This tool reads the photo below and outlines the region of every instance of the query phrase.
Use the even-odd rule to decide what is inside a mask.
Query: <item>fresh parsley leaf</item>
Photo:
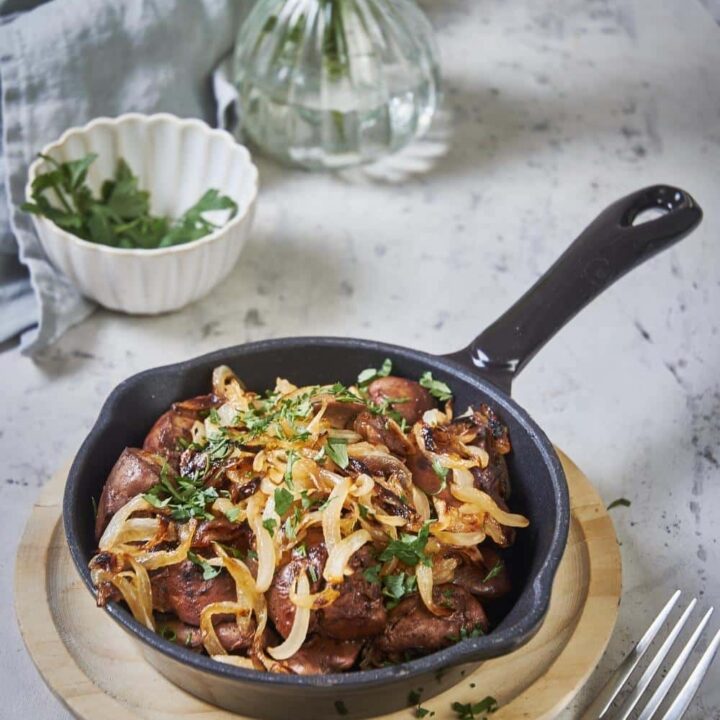
[[[452,396],[452,391],[446,383],[434,379],[431,372],[427,371],[422,376],[419,382],[420,385],[425,388],[436,398],[441,401],[449,400]]]
[[[408,695],[408,705],[418,705],[421,701],[421,690],[411,690]]]
[[[271,534],[269,535],[274,536],[277,525],[277,521],[273,518],[268,518],[262,521],[262,526]]]
[[[308,564],[308,571],[310,575],[313,582],[318,582],[319,578],[319,577],[315,568],[313,564]]]
[[[415,708],[415,714],[417,718],[423,718],[427,716],[434,717],[436,711],[432,711],[419,705]]]
[[[284,477],[284,481],[291,490],[294,487],[292,477],[292,472],[293,466],[297,459],[297,453],[293,450],[289,450],[287,457],[287,463],[285,472]]]
[[[325,444],[326,453],[331,460],[342,469],[348,468],[349,460],[347,449],[347,441],[343,439],[330,437]]]
[[[307,550],[306,546],[303,542],[302,544],[297,545],[294,549],[298,556],[302,557],[306,557],[307,555]]]
[[[175,631],[169,626],[164,626],[159,629],[159,633],[162,637],[170,642],[175,642],[177,638]]]
[[[359,513],[361,518],[364,519],[368,518],[369,512],[368,507],[362,504],[358,504]]]
[[[258,555],[256,551],[251,549],[250,548],[247,552],[247,557],[250,559],[254,560],[258,560]]]
[[[426,523],[420,531],[417,536],[409,534],[402,533],[400,540],[394,540],[390,541],[378,558],[383,562],[396,557],[407,566],[414,566],[421,563],[429,566],[431,563],[430,558],[424,552],[429,536],[429,529],[430,523]]]
[[[363,576],[366,581],[374,584],[378,584],[381,582],[379,574],[382,566],[378,564],[363,569]]]
[[[229,521],[233,523],[237,522],[241,512],[239,508],[233,507],[224,511],[225,516]]]
[[[148,192],[139,188],[138,180],[124,160],[120,159],[113,177],[103,181],[99,196],[94,195],[86,182],[88,170],[98,156],[91,153],[79,159],[61,163],[48,156],[41,156],[51,167],[36,177],[31,188],[32,202],[24,203],[22,209],[27,212],[44,216],[62,228],[85,240],[115,247],[148,249],[185,243],[207,235],[218,227],[204,216],[208,211],[229,210],[228,220],[236,214],[237,206],[235,202],[215,189],[208,190],[196,204],[175,221],[150,214],[150,197]]]
[[[443,488],[447,480],[447,476],[450,470],[443,465],[442,466],[437,458],[433,458],[432,465],[436,475],[443,481]]]
[[[498,560],[495,564],[487,574],[483,580],[483,582],[487,582],[500,574],[504,567],[502,560]]]
[[[386,609],[391,609],[397,605],[402,598],[416,590],[416,576],[403,572],[393,574],[382,577],[382,594],[388,599],[385,603]]]
[[[203,482],[204,473],[197,472],[191,476],[172,476],[170,467],[166,462],[160,471],[159,482],[155,485],[143,496],[150,504],[159,509],[166,508],[170,511],[170,517],[175,521],[183,522],[192,518],[211,519],[214,517],[207,510],[207,506],[219,497],[217,490],[212,487],[204,487]]]
[[[274,492],[275,509],[279,516],[283,516],[290,508],[294,500],[294,495],[285,488],[277,488]]]
[[[492,714],[496,712],[498,708],[497,701],[492,696],[488,696],[477,703],[462,703],[456,702],[452,703],[451,707],[456,713],[458,720],[484,720],[488,714]]]
[[[187,556],[190,561],[202,568],[203,572],[203,580],[207,581],[216,577],[220,573],[222,568],[218,567],[214,567],[207,562],[204,558],[191,551],[188,551]]]
[[[209,412],[209,418],[212,423],[217,426],[221,426],[221,420],[216,408],[212,407]]]
[[[296,526],[294,522],[292,517],[288,517],[283,525],[285,537],[291,540],[296,537]]]
[[[610,510],[616,507],[631,507],[631,501],[626,498],[622,497],[614,500],[607,506],[607,510]]]
[[[312,501],[308,494],[308,490],[302,490],[300,494],[301,498],[301,505],[303,509],[308,509],[312,505]]]
[[[368,368],[360,372],[357,378],[357,382],[360,387],[364,387],[374,380],[381,377],[386,377],[392,372],[392,361],[387,357],[383,362],[382,366],[378,369],[374,368]]]

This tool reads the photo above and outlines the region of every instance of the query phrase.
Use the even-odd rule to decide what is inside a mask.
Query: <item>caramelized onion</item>
[[[451,612],[446,608],[438,605],[434,602],[433,595],[433,572],[432,568],[421,563],[416,566],[415,569],[418,591],[423,602],[427,609],[433,614],[437,616],[447,616]]]
[[[329,553],[323,574],[324,579],[331,584],[339,583],[343,581],[345,572],[348,568],[350,559],[352,555],[371,539],[370,533],[363,529],[354,532],[337,543]]]
[[[459,500],[472,504],[490,515],[501,524],[510,527],[516,527],[523,528],[529,525],[528,519],[521,515],[507,512],[500,508],[490,495],[476,488],[470,488],[454,486],[450,488],[452,493]]]
[[[113,516],[98,542],[98,546],[100,550],[105,551],[110,550],[117,543],[122,531],[124,525],[126,521],[134,512],[151,510],[152,506],[144,499],[143,495],[136,495],[117,511]]]
[[[322,525],[325,544],[329,554],[332,554],[333,549],[341,540],[340,520],[343,506],[348,494],[351,484],[351,479],[348,477],[342,477],[332,490],[328,499],[322,515]]]
[[[296,606],[293,624],[290,632],[284,642],[279,645],[272,648],[268,647],[268,652],[275,660],[285,660],[292,656],[299,651],[306,639],[310,618],[310,610],[299,606]],[[296,596],[301,597],[310,595],[310,585],[305,572],[302,572],[296,582]]]

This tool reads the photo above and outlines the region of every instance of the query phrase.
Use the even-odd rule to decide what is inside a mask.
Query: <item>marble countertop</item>
[[[682,243],[626,277],[581,314],[542,351],[514,385],[515,396],[591,478],[607,502],[624,495],[633,505],[612,510],[624,561],[624,591],[617,628],[604,659],[589,685],[596,690],[675,587],[696,595],[704,607],[720,596],[718,521],[712,509],[720,507],[720,266],[718,205],[720,185],[720,31],[703,4],[665,0],[561,0],[557,3],[456,0],[427,0],[423,3],[438,31],[447,93],[444,108],[430,137],[380,167],[330,176],[287,170],[260,159],[262,191],[255,231],[235,270],[214,295],[178,313],[155,318],[135,318],[99,311],[34,363],[10,347],[1,352],[0,503],[4,509],[0,563],[0,688],[4,717],[67,718],[67,713],[45,688],[26,653],[14,621],[12,582],[15,546],[33,502],[49,475],[75,451],[109,391],[128,374],[233,344],[271,337],[317,334],[367,337],[439,352],[462,347],[530,285],[597,212],[622,194],[655,182],[671,182],[692,192],[707,212],[701,228]],[[720,719],[720,665],[716,664],[687,717],[696,720]],[[562,718],[578,717],[574,706]]]

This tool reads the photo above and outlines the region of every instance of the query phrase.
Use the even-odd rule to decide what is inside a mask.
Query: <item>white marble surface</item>
[[[720,595],[717,507],[720,503],[719,253],[720,129],[720,31],[701,3],[665,0],[515,0],[426,0],[425,6],[438,30],[446,83],[446,112],[432,138],[403,155],[403,164],[420,172],[395,182],[362,172],[335,178],[285,170],[261,160],[262,194],[255,233],[235,271],[215,295],[175,315],[143,319],[98,312],[35,363],[10,348],[0,354],[1,421],[0,524],[0,690],[3,718],[66,718],[67,714],[45,688],[24,650],[14,619],[12,593],[14,548],[33,501],[52,470],[73,454],[111,388],[130,373],[232,344],[285,335],[328,334],[370,337],[439,352],[464,345],[525,289],[599,210],[624,193],[658,181],[672,182],[694,193],[707,214],[697,233],[616,285],[549,344],[515,384],[516,397],[591,477],[607,501],[626,495],[633,506],[612,510],[624,559],[624,591],[619,623],[605,658],[590,684],[596,688],[676,586],[698,595],[704,607]],[[720,666],[718,662],[687,717],[697,720],[720,718]]]

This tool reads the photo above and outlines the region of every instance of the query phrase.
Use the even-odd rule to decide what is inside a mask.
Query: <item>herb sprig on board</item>
[[[226,222],[237,214],[238,207],[234,200],[211,188],[177,220],[150,214],[150,192],[139,189],[138,180],[124,160],[119,160],[114,177],[103,182],[99,196],[95,196],[86,182],[89,168],[97,158],[97,154],[91,153],[78,160],[61,163],[46,155],[40,155],[52,168],[38,175],[31,184],[32,201],[21,205],[24,211],[47,218],[63,229],[85,240],[118,248],[153,249],[184,244],[208,235],[221,226],[209,221],[204,214],[214,211],[229,211]]]

